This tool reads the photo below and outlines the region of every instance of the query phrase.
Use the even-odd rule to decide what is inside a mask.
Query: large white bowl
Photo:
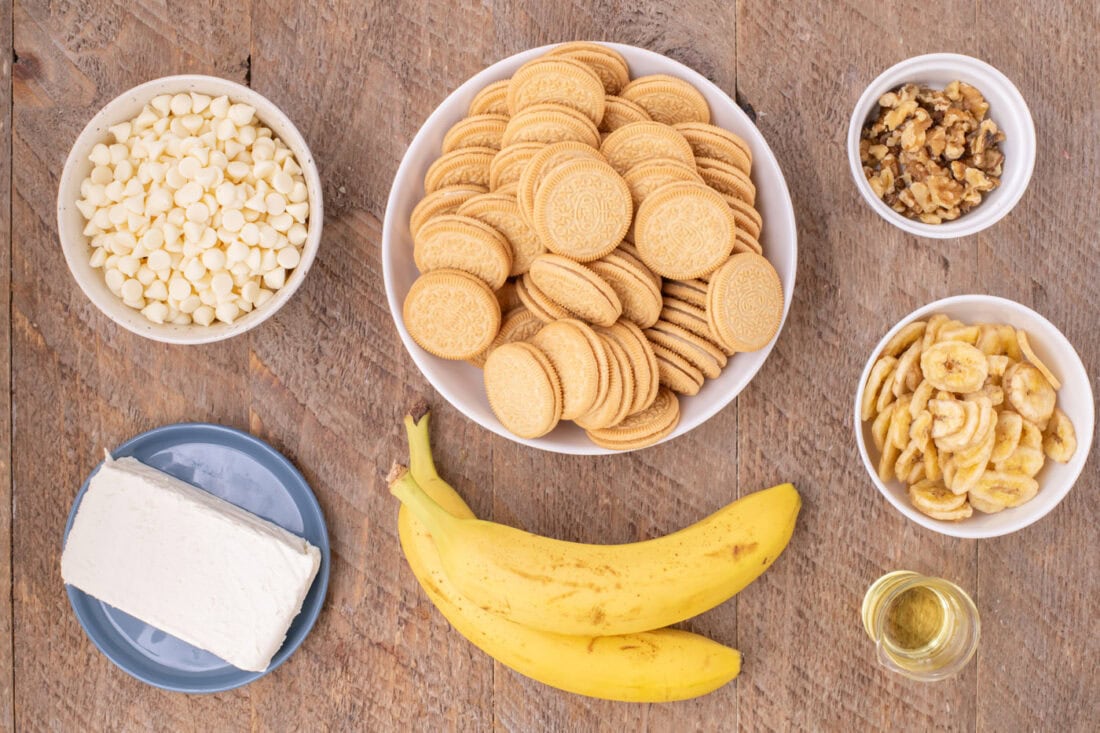
[[[481,370],[465,363],[436,358],[417,346],[405,329],[401,306],[418,273],[412,257],[413,244],[408,221],[413,208],[424,194],[423,181],[427,169],[440,154],[441,141],[449,128],[465,116],[473,96],[489,83],[510,77],[520,65],[547,52],[553,44],[512,55],[477,74],[449,95],[429,117],[414,138],[399,167],[388,200],[383,233],[383,271],[390,309],[403,343],[426,378],[452,405],[482,426],[506,438],[543,450],[574,454],[603,454],[612,452],[592,444],[580,428],[566,421],[545,437],[531,440],[518,438],[506,430],[492,413],[485,392]],[[753,148],[753,179],[757,189],[757,206],[765,222],[760,240],[765,254],[777,270],[784,288],[784,322],[791,303],[797,264],[797,235],[792,202],[778,162],[755,125],[726,93],[697,72],[660,54],[627,45],[607,43],[627,59],[632,77],[654,74],[669,74],[690,82],[708,99],[713,123],[739,135]],[[722,409],[740,393],[764,363],[774,344],[774,340],[762,350],[733,356],[719,378],[707,381],[697,396],[681,399],[681,422],[666,441],[690,431]]]
[[[933,302],[909,314],[884,336],[871,353],[861,376],[855,399],[854,414],[855,437],[864,466],[876,487],[901,513],[926,528],[954,537],[979,538],[1005,535],[1034,523],[1051,511],[1067,494],[1083,470],[1091,447],[1095,420],[1093,395],[1089,378],[1079,356],[1064,335],[1045,318],[1029,308],[1013,301],[988,295],[960,295]],[[1025,331],[1036,354],[1062,382],[1057,404],[1073,422],[1077,439],[1077,450],[1068,463],[1062,464],[1048,459],[1037,476],[1039,491],[1035,498],[1020,506],[991,515],[975,511],[972,517],[956,522],[936,520],[922,513],[911,504],[903,485],[897,479],[884,484],[877,475],[878,454],[871,436],[871,421],[864,423],[860,418],[862,400],[867,379],[874,364],[886,344],[902,327],[916,320],[924,320],[936,313],[942,313],[968,324],[981,322],[1006,323]],[[869,451],[876,452],[873,461]]]
[[[302,284],[316,255],[320,242],[323,219],[322,187],[316,164],[305,140],[287,116],[273,103],[252,89],[222,78],[199,75],[180,75],[156,79],[130,89],[109,102],[91,120],[77,138],[68,156],[60,180],[57,207],[58,234],[70,270],[85,294],[109,318],[133,333],[158,341],[179,344],[201,344],[227,339],[256,327],[280,309]],[[80,185],[90,174],[94,165],[87,159],[96,143],[114,142],[108,127],[132,119],[157,95],[192,92],[215,96],[227,95],[232,101],[247,103],[255,108],[257,118],[290,148],[303,172],[307,187],[309,206],[307,238],[302,248],[300,264],[290,273],[286,283],[268,302],[228,324],[215,322],[209,326],[196,325],[154,324],[138,311],[126,306],[106,285],[102,268],[92,268],[89,263],[91,252],[88,239],[83,233],[86,222],[74,203],[81,198]]]
[[[1011,211],[1026,191],[1034,166],[1036,154],[1036,135],[1030,111],[1021,93],[1004,74],[983,61],[961,54],[937,53],[909,58],[887,69],[869,85],[856,104],[850,123],[847,140],[848,157],[852,176],[862,196],[875,212],[895,226],[912,234],[932,238],[954,238],[972,235],[993,225]],[[874,193],[862,169],[859,146],[863,126],[877,108],[878,100],[884,93],[910,82],[941,89],[956,79],[977,87],[989,104],[989,116],[1004,131],[1006,138],[1000,145],[1005,157],[1001,186],[986,194],[977,207],[955,220],[929,225],[906,217],[892,209]]]

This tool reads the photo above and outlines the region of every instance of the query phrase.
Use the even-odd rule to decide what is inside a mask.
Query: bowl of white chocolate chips
[[[191,344],[217,341],[248,331],[275,313],[293,294],[305,278],[319,245],[323,218],[320,178],[307,144],[287,116],[270,101],[247,87],[216,77],[189,75],[162,78],[137,86],[111,101],[91,120],[74,143],[62,173],[58,197],[58,233],[69,268],[86,295],[109,318],[134,333],[160,341]]]

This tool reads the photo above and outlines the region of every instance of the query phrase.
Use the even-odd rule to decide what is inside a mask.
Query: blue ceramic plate
[[[160,427],[134,437],[111,452],[115,458],[129,456],[212,493],[302,537],[320,549],[322,557],[318,573],[299,613],[290,627],[286,640],[265,672],[242,671],[219,658],[182,641],[67,585],[66,589],[77,618],[94,644],[117,666],[139,680],[163,689],[191,693],[208,693],[232,689],[251,682],[279,666],[296,650],[313,626],[324,602],[330,570],[330,550],[326,526],[318,501],[300,473],[283,455],[253,436],[231,428],[211,424],[185,423]],[[102,463],[88,477],[75,500],[64,531],[66,539],[90,480]]]

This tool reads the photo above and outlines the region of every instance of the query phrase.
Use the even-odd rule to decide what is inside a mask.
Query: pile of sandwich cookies
[[[410,216],[414,260],[421,274],[406,296],[402,319],[412,339],[430,354],[482,366],[489,405],[504,427],[521,438],[537,438],[553,430],[561,420],[573,420],[601,447],[626,450],[650,445],[669,435],[679,423],[679,395],[696,395],[706,379],[717,378],[735,352],[763,349],[779,331],[784,303],[781,282],[759,243],[763,221],[756,207],[751,148],[735,134],[711,124],[705,97],[688,82],[662,74],[631,79],[626,60],[613,49],[591,43],[568,43],[522,66],[511,78],[488,85],[470,102],[469,115],[451,128],[425,178],[425,194]]]

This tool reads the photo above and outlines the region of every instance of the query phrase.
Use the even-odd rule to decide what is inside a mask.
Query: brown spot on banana
[[[758,547],[758,542],[753,542],[746,545],[741,545],[735,544],[732,548],[732,555],[734,560],[737,561],[741,555],[750,553]]]

